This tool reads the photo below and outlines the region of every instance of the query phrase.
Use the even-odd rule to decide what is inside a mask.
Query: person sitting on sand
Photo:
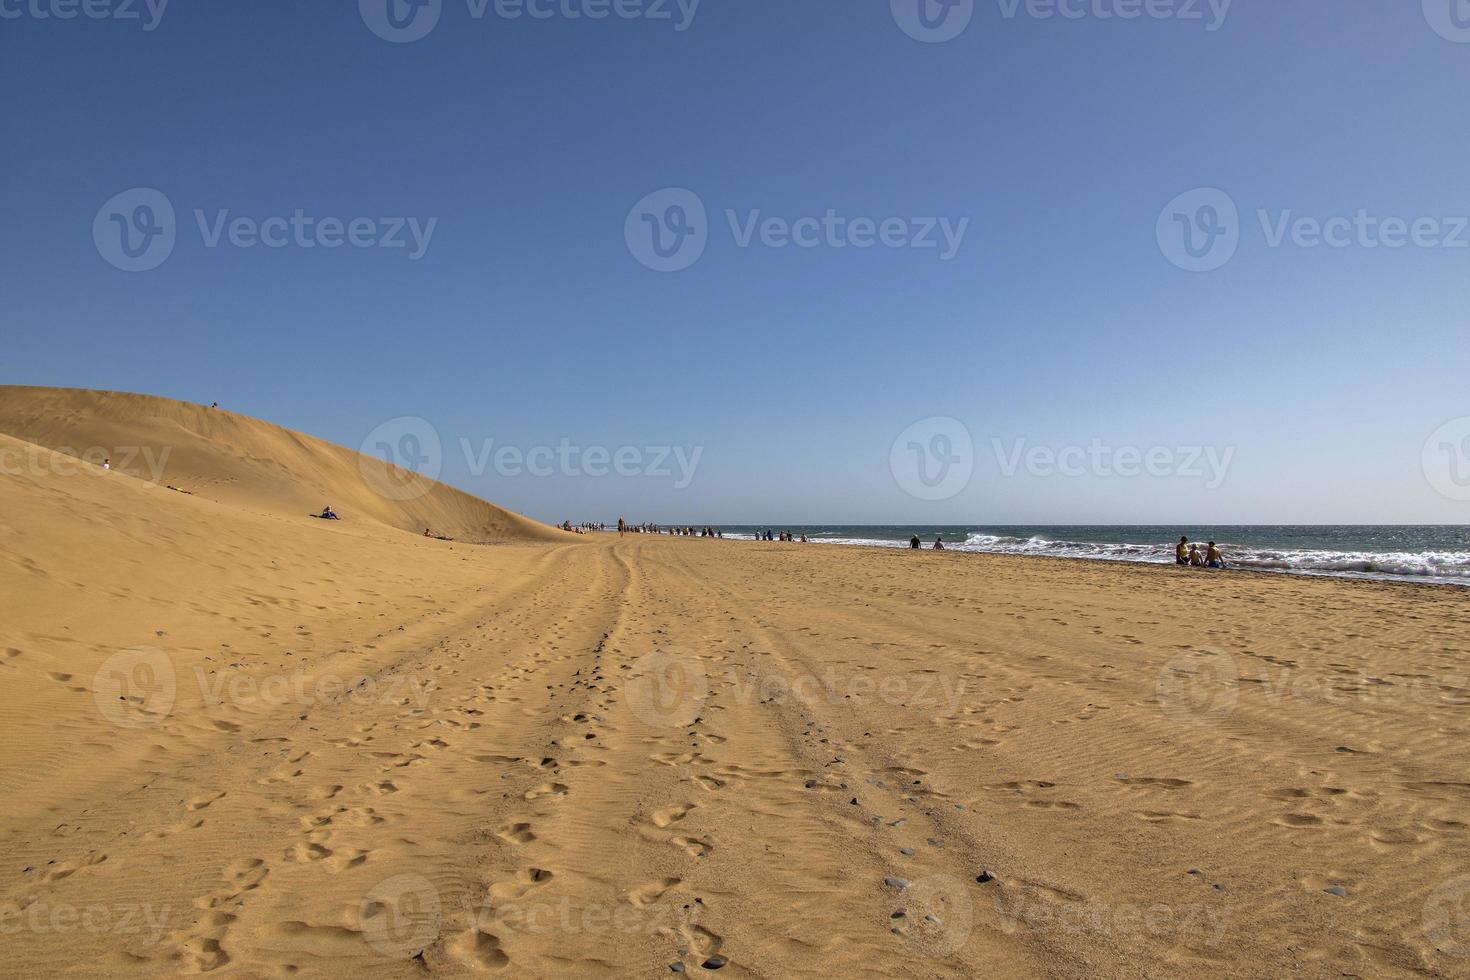
[[[942,537],[936,537],[936,539],[933,546],[933,550],[945,550],[945,547],[942,541]]]
[[[914,550],[921,550],[921,539],[915,534],[910,541],[910,547]]]
[[[320,519],[329,520],[340,520],[340,518],[328,504],[323,509],[322,513],[320,515]]]
[[[1205,556],[1205,563],[1207,568],[1224,569],[1225,565],[1222,554],[1214,541],[1208,541]]]
[[[1189,564],[1189,560],[1187,552],[1187,537],[1182,535],[1176,548],[1176,565],[1185,565]]]
[[[1205,563],[1204,558],[1197,544],[1189,544],[1188,557],[1188,564],[1193,567],[1203,567]]]

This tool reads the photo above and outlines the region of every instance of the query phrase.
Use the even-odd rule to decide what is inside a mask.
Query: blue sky
[[[1425,450],[1432,432],[1469,415],[1470,129],[1454,107],[1470,76],[1470,35],[1436,3],[1062,1],[1073,17],[1040,16],[1055,5],[975,0],[969,25],[947,41],[918,41],[903,29],[921,0],[671,0],[619,0],[632,17],[570,17],[613,7],[611,0],[536,0],[546,17],[510,17],[475,0],[441,0],[437,24],[417,41],[384,40],[383,0],[232,0],[164,6],[93,0],[93,11],[141,16],[56,18],[67,0],[0,0],[0,80],[6,88],[1,382],[115,388],[221,404],[356,447],[430,423],[441,449],[414,457],[450,481],[536,517],[724,522],[1128,523],[1465,522],[1470,506],[1433,460],[1467,465],[1469,422]],[[625,231],[666,221],[666,188],[687,189],[703,208],[704,251],[681,271],[654,271]],[[732,230],[773,217],[790,223],[831,214],[844,222],[892,220],[893,246],[774,246]],[[119,269],[118,234],[137,216],[137,188],[156,189],[174,210],[172,252],[146,272]],[[1174,198],[1215,188],[1237,209],[1212,272],[1186,272],[1163,228],[1206,228],[1198,195],[1163,213]],[[545,477],[493,461],[496,448],[635,449],[622,476],[557,463]],[[1330,248],[1299,224],[1273,244],[1280,223],[1355,217],[1418,225],[1418,242],[1387,248],[1379,231],[1353,229]],[[1157,470],[1129,476],[1092,460],[1063,472],[1028,451],[1157,451]],[[253,227],[302,213],[309,243],[245,247]],[[938,218],[964,233],[953,256],[914,244]],[[927,493],[905,459],[936,474],[947,458],[968,474]],[[358,223],[363,246],[328,247],[327,219]],[[955,419],[972,448],[932,440],[950,424]],[[667,446],[699,461],[684,481]]]

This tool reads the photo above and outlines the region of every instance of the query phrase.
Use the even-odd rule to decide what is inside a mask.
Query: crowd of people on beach
[[[620,536],[628,534],[666,534],[680,536],[725,539],[724,530],[710,526],[699,527],[689,526],[678,526],[668,527],[655,523],[633,524],[620,517],[616,529]],[[776,532],[769,529],[753,531],[752,540],[758,541],[810,543],[804,533],[785,531]],[[587,530],[608,530],[607,526],[601,523],[589,522],[578,527]],[[561,526],[567,530],[574,530],[569,522]]]
[[[1180,566],[1201,567],[1224,570],[1227,566],[1219,548],[1214,540],[1207,542],[1206,548],[1202,551],[1198,544],[1189,542],[1188,537],[1182,535],[1175,549],[1176,564]]]

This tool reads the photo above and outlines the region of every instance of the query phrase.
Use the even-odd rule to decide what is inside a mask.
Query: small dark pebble
[[[1347,897],[1348,894],[1345,888],[1341,886],[1332,886],[1324,890],[1327,893],[1339,897]]]
[[[978,884],[985,884],[995,880],[993,875],[988,872],[983,872],[975,878]]]
[[[910,883],[905,879],[894,877],[887,877],[883,880],[886,886],[900,890],[907,889]]]
[[[686,966],[681,962],[676,962],[670,965],[671,971],[678,973],[684,972]]]
[[[1197,876],[1202,874],[1201,870],[1197,868],[1188,869],[1187,874]]]
[[[912,856],[917,852],[912,848],[901,848],[901,854],[908,856]]]
[[[859,802],[857,798],[852,798],[850,801],[850,805],[856,806]]]
[[[933,838],[928,838],[927,841],[929,845],[934,846],[942,846],[942,840]]]
[[[1214,889],[1218,891],[1226,891],[1226,885],[1219,883],[1213,885]]]
[[[891,919],[898,919],[906,917],[906,912],[903,908],[895,911],[891,915]]]
[[[702,965],[704,969],[711,970],[717,970],[722,968],[727,963],[724,958],[717,956],[713,956],[705,960]]]

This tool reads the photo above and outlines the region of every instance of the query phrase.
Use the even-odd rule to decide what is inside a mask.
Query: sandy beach
[[[559,532],[438,485],[409,500],[387,499],[354,453],[241,416],[162,400],[0,388],[0,677],[7,695],[0,704],[0,975],[22,977],[215,975],[220,977],[641,976],[665,975],[943,977],[1470,976],[1470,609],[1460,588],[1255,575],[1193,575],[1166,568],[1018,557]],[[171,448],[167,465],[150,474],[145,456],[107,471],[75,458],[86,446]],[[330,501],[343,522],[305,516]]]

